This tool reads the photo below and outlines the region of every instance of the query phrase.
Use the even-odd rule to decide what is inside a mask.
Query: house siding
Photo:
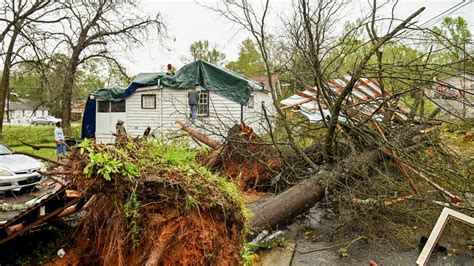
[[[184,90],[165,88],[159,89],[155,86],[138,89],[133,95],[126,99],[126,127],[127,133],[133,137],[141,136],[147,127],[151,127],[155,135],[160,134],[167,135],[180,132],[175,121],[188,122],[189,112],[189,107],[187,101],[187,96],[188,90]],[[209,95],[209,116],[198,116],[196,120],[196,126],[200,132],[212,137],[213,139],[221,141],[223,136],[227,135],[228,128],[240,122],[241,112],[240,104],[234,102],[217,94],[211,92]],[[257,133],[264,133],[263,126],[267,127],[262,110],[261,103],[264,102],[268,113],[273,116],[274,110],[270,94],[266,92],[254,92],[254,108],[244,107],[244,122],[253,127]],[[156,109],[142,109],[141,103],[142,95],[152,94],[156,96]]]

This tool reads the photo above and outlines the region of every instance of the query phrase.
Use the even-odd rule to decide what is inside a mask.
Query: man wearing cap
[[[115,143],[121,142],[124,140],[126,140],[127,136],[126,130],[124,126],[124,121],[120,119],[118,119],[116,125],[116,133],[113,134],[116,136]]]
[[[54,130],[54,137],[56,144],[56,153],[58,160],[62,157],[67,155],[67,153],[64,135],[63,131],[61,127],[61,123],[59,122],[56,123],[56,127]]]

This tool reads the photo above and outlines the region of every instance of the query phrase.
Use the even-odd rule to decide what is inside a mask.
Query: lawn
[[[21,141],[31,144],[45,144],[54,142],[54,126],[11,126],[5,125],[3,128],[3,139],[2,143],[12,148],[23,145]],[[80,125],[73,125],[72,128],[71,139],[78,139],[80,136]]]
[[[55,150],[55,149],[46,148],[46,149],[35,150],[32,148],[28,146],[23,146],[10,147],[15,151],[20,151],[32,153],[37,155],[40,156],[52,159],[56,159]],[[54,145],[54,143],[45,143],[47,144]]]
[[[20,142],[23,141],[29,144],[38,145],[54,145],[54,126],[11,126],[5,125],[3,128],[3,138],[2,143],[8,146],[15,151],[21,151],[33,153],[40,156],[54,159],[56,158],[54,149],[45,149],[35,150],[30,147],[25,145]],[[72,125],[72,131],[71,138],[76,139],[80,137],[80,125]]]

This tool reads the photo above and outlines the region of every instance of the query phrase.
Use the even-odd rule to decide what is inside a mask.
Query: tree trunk
[[[351,173],[360,169],[369,169],[369,167],[382,161],[388,157],[384,155],[382,151],[378,150],[374,150],[351,157],[332,171],[324,170],[285,191],[274,198],[259,205],[252,209],[254,216],[250,222],[251,229],[257,232],[266,229],[273,229],[288,222],[297,215],[303,212],[310,207],[323,198],[326,188],[325,182],[331,179],[330,183],[339,182],[343,182],[350,172]]]
[[[348,183],[345,181],[361,176],[365,176],[376,165],[389,158],[381,149],[376,149],[354,155],[348,158],[331,170],[321,170],[317,174],[294,186],[273,198],[253,208],[254,217],[250,221],[250,226],[254,232],[269,228],[273,229],[290,221],[297,215],[301,213],[323,198],[326,188],[331,187],[338,183]],[[420,135],[420,127],[412,127],[408,132],[396,139],[393,143],[399,143],[403,146],[408,147],[426,141],[426,135]]]
[[[2,77],[2,81],[0,95],[0,139],[3,139],[3,123],[5,112],[6,101],[8,94],[10,82],[11,62],[12,64],[14,46],[19,33],[19,30],[16,26],[12,36],[11,37],[6,56],[4,61]]]
[[[61,109],[62,111],[62,125],[64,132],[66,136],[70,136],[71,126],[72,97],[74,84],[75,80],[75,75],[79,61],[79,52],[74,51],[69,61],[67,66],[67,70],[65,74],[65,78],[63,82]]]

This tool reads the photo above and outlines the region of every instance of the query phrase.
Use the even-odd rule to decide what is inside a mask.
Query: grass
[[[40,156],[52,159],[56,159],[55,150],[56,149],[44,148],[46,149],[35,150],[32,148],[31,147],[22,145],[22,146],[11,147],[15,151],[20,151],[32,153],[37,155]],[[54,141],[53,143],[44,143],[47,144],[54,145]]]
[[[18,146],[22,146],[21,141],[36,145],[41,144],[54,143],[54,126],[11,126],[5,125],[2,132],[3,138],[2,143],[10,147],[14,148]],[[71,138],[76,139],[80,137],[80,125],[73,125],[71,131]]]

